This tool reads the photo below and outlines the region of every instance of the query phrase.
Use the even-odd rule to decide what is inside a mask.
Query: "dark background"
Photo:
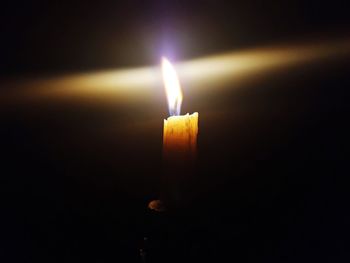
[[[161,158],[162,140],[162,120],[167,114],[166,102],[146,99],[138,104],[85,103],[81,101],[36,101],[22,105],[8,103],[0,107],[1,169],[1,262],[140,262],[139,249],[146,246],[146,262],[215,261],[296,262],[347,262],[346,226],[349,219],[346,178],[349,174],[348,112],[349,64],[347,57],[295,68],[291,71],[283,70],[259,83],[250,83],[239,89],[226,88],[195,96],[185,95],[184,112],[200,112],[197,173],[187,182],[191,197],[190,208],[158,215],[147,210],[147,203],[158,195],[164,171]],[[316,40],[347,37],[350,23],[346,1],[120,1],[26,1],[1,3],[0,77],[2,90],[6,89],[5,80],[62,73],[158,64],[161,55],[166,54],[178,60],[302,39]]]

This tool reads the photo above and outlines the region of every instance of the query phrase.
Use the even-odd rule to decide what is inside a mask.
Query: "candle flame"
[[[163,79],[167,98],[168,102],[169,111],[170,115],[180,115],[181,106],[182,100],[183,98],[179,80],[176,72],[173,66],[169,61],[167,58],[163,57],[162,60],[162,67]]]

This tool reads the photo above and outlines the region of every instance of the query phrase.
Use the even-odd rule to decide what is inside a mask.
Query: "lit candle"
[[[178,78],[175,69],[167,59],[163,57],[162,62],[162,71],[166,94],[168,102],[169,110],[171,116],[164,120],[163,137],[163,158],[165,162],[165,169],[160,200],[154,200],[149,203],[148,207],[153,210],[160,211],[164,211],[166,207],[180,207],[183,203],[187,201],[187,196],[188,192],[184,186],[188,185],[191,176],[194,172],[193,166],[196,156],[196,152],[198,128],[198,112],[192,114],[180,115],[181,104],[183,96]]]
[[[181,105],[183,97],[178,77],[174,68],[168,60],[163,57],[162,62],[162,70],[165,89],[168,102],[169,110],[171,116],[164,120],[163,139],[163,153],[165,161],[186,160],[194,159],[196,154],[198,127],[198,113],[196,112],[192,114],[180,115]]]

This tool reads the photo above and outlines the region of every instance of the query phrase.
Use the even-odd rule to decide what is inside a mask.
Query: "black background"
[[[207,94],[185,97],[185,111],[200,113],[197,172],[188,182],[192,200],[189,209],[158,215],[147,210],[147,203],[158,195],[163,169],[161,157],[162,141],[162,120],[168,113],[164,102],[146,100],[140,104],[94,104],[75,101],[53,101],[1,107],[1,171],[2,185],[1,262],[140,262],[139,249],[146,246],[146,262],[200,261],[311,262],[317,261],[346,262],[346,226],[348,221],[347,186],[344,181],[349,174],[348,111],[349,65],[348,58],[344,57],[281,72],[257,84],[251,83],[240,89],[225,89]],[[1,4],[1,79],[62,73],[157,64],[161,55],[170,54],[178,60],[277,43],[303,39],[327,39],[347,37],[349,30],[349,16],[345,1],[171,1],[56,1],[13,1]]]

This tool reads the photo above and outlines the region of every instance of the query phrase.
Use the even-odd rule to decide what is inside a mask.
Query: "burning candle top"
[[[182,101],[183,97],[180,83],[175,70],[171,63],[164,57],[162,59],[162,70],[165,89],[168,102],[169,111],[171,116],[164,120],[163,141],[163,150],[164,158],[169,161],[172,160],[194,158],[196,153],[197,138],[198,130],[198,113],[196,112],[192,114],[180,115]]]

